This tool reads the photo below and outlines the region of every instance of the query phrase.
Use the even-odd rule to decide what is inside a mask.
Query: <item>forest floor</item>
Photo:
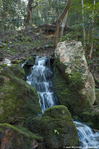
[[[35,54],[38,56],[50,56],[54,51],[53,38],[53,34],[49,33],[43,34],[41,30],[38,28],[26,28],[26,29],[18,31],[9,31],[4,33],[4,36],[1,32],[0,35],[0,58],[2,61],[2,58],[7,58],[11,60],[26,58],[28,58],[30,55]]]

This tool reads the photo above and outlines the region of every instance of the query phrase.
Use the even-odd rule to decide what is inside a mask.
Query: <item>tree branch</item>
[[[68,3],[66,0],[66,5],[64,10],[60,16],[57,20],[56,25],[56,29],[54,39],[54,48],[56,48],[58,40],[58,35],[59,29],[59,25],[61,21],[65,16],[70,6],[72,0],[68,0]]]
[[[35,7],[39,5],[37,4],[39,3],[35,2],[36,5],[31,7],[30,10],[35,9],[33,8],[37,8]]]

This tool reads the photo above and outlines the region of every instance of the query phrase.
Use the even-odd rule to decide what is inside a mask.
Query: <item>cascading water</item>
[[[27,78],[27,82],[31,85],[36,89],[39,96],[39,99],[40,105],[42,109],[42,114],[48,108],[55,105],[57,101],[57,98],[54,96],[53,87],[52,79],[53,73],[51,70],[50,65],[50,59],[46,57],[41,57],[43,58],[38,57],[37,56],[35,60],[35,64],[31,69],[31,73]],[[75,124],[78,131],[79,141],[79,147],[75,147],[78,148],[83,148],[89,149],[87,148],[93,149],[95,148],[99,149],[99,132],[93,133],[93,132],[90,127],[86,126],[86,125],[76,121],[74,121]]]
[[[25,60],[23,64],[21,64],[22,69],[24,66],[28,60],[29,59]]]
[[[99,149],[99,132],[94,133],[91,128],[86,125],[76,121],[74,121],[75,124],[78,132],[79,140],[79,147],[81,147],[82,149],[86,148],[87,149],[89,148],[92,149],[96,148],[94,149]]]
[[[41,57],[43,58],[38,57],[37,56],[35,60],[35,64],[31,69],[32,71],[30,76],[27,77],[27,82],[31,85],[36,89],[39,96],[39,99],[40,105],[42,109],[42,113],[44,113],[45,110],[50,107],[55,105],[55,99],[56,101],[52,87],[52,78],[53,74],[50,67],[50,59],[46,57]]]

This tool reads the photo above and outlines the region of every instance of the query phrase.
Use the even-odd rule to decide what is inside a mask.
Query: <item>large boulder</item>
[[[88,107],[92,107],[96,99],[95,96],[95,85],[94,80],[92,75],[89,71],[86,59],[84,53],[85,55],[81,42],[75,41],[65,41],[58,43],[58,44],[55,50],[54,72],[54,83],[55,93],[59,100],[60,104],[65,105],[68,107],[71,112],[75,115],[80,114],[80,112]]]
[[[26,129],[27,128],[22,128],[20,129],[13,126],[9,124],[5,123],[6,124],[0,124],[0,149],[34,149],[38,147],[40,142],[43,142],[43,138],[39,136],[37,136],[31,132]]]
[[[99,105],[95,105],[97,106],[93,106],[93,107],[83,111],[81,115],[82,120],[87,123],[88,123],[89,126],[95,129],[98,129],[99,131]]]
[[[40,135],[44,137],[46,146],[53,149],[56,148],[63,148],[63,146],[77,146],[78,144],[78,136],[76,128],[72,120],[71,115],[67,108],[67,107],[60,105],[56,105],[58,106],[54,106],[46,110],[42,116],[40,117],[36,117],[32,119],[31,127],[31,131]]]
[[[99,105],[99,89],[96,88],[95,90],[96,96],[95,105]]]
[[[28,125],[31,120],[32,117],[33,119],[33,116],[38,114],[41,113],[41,107],[40,109],[39,99],[36,90],[26,82],[23,80],[21,79],[24,79],[24,72],[23,68],[22,68],[17,65],[12,65],[1,69],[0,72],[0,109],[0,123],[7,123],[24,125],[24,124]]]

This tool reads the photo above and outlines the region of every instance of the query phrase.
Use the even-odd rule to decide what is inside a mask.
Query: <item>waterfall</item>
[[[55,105],[56,96],[55,98],[53,90],[53,84],[52,86],[53,82],[52,83],[53,72],[51,70],[50,63],[50,59],[46,57],[41,57],[43,58],[37,57],[36,57],[35,61],[35,65],[31,68],[31,72],[30,76],[28,76],[26,81],[36,89],[39,96],[39,99],[40,105],[42,109],[42,113],[44,113],[45,110],[50,107]]]
[[[55,105],[57,103],[57,99],[54,94],[53,89],[53,83],[52,81],[53,73],[50,66],[50,59],[46,57],[36,57],[35,61],[35,65],[32,67],[31,68],[31,74],[28,76],[26,81],[36,89],[39,96],[39,99],[40,105],[42,109],[42,114],[48,108]],[[86,148],[86,149],[90,148],[94,149],[99,149],[99,132],[93,133],[93,132],[90,127],[86,126],[86,125],[76,121],[74,121],[75,124],[78,132],[79,140],[79,147],[74,147],[77,148],[82,148],[82,149]]]
[[[78,132],[79,140],[79,145],[82,149],[86,148],[86,149],[90,148],[93,149],[96,148],[94,149],[99,149],[99,132],[94,133],[91,128],[86,125],[76,121],[74,121],[75,124]]]

